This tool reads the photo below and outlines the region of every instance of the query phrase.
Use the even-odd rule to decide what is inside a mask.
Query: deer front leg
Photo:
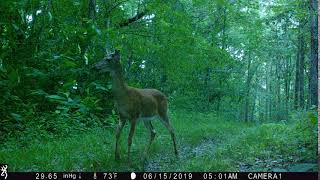
[[[116,140],[115,155],[115,160],[117,161],[121,160],[120,159],[119,144],[121,132],[126,122],[124,119],[120,117],[119,120],[119,124],[117,125],[116,132]]]
[[[135,119],[130,121],[131,125],[128,137],[128,164],[130,167],[131,163],[130,152],[131,151],[132,137],[133,137],[136,124],[136,120]]]

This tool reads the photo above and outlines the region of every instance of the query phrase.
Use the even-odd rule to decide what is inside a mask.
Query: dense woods
[[[178,147],[182,153],[182,159],[175,161],[177,165],[184,161],[184,166],[164,165],[166,161],[156,156],[162,151],[162,143],[170,144],[170,138],[160,138],[168,131],[160,130],[151,151],[150,163],[142,167],[138,164],[141,145],[134,145],[133,152],[137,158],[133,168],[143,170],[188,170],[192,171],[205,170],[237,171],[260,170],[296,171],[302,169],[306,171],[314,170],[317,158],[318,57],[318,0],[171,0],[166,1],[142,0],[21,0],[21,1],[0,1],[0,92],[1,96],[0,103],[0,163],[8,161],[13,170],[21,170],[25,171],[53,169],[57,171],[72,170],[127,170],[124,164],[113,164],[114,128],[118,118],[114,105],[110,75],[92,70],[91,66],[116,49],[120,51],[122,64],[128,85],[140,88],[155,88],[167,95],[169,103],[169,113],[176,128]],[[86,159],[82,164],[67,158],[77,147],[66,144],[60,139],[69,139],[71,143],[80,140],[97,148],[92,156],[90,148],[84,148],[78,159]],[[184,152],[201,149],[204,143],[216,150],[201,151],[202,155],[192,155]],[[142,127],[139,135],[135,136],[136,144],[145,143],[147,138]],[[65,149],[60,151],[61,157],[56,155],[54,142]],[[31,144],[43,144],[39,151]],[[209,157],[216,153],[215,159],[210,160],[200,158]],[[30,154],[39,158],[24,160]],[[39,155],[48,151],[53,154]],[[242,154],[246,154],[247,159],[242,159]],[[9,155],[17,158],[6,159]],[[160,124],[156,129],[164,129]],[[230,144],[222,144],[223,139]],[[24,153],[18,150],[25,147]]]

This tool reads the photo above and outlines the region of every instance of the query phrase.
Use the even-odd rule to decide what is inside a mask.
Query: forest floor
[[[126,159],[128,126],[125,127],[121,137],[121,161],[115,162],[114,158],[114,149],[115,139],[113,127],[92,129],[66,138],[55,139],[44,142],[32,142],[26,147],[15,145],[5,146],[0,149],[0,161],[9,164],[10,171],[316,171],[317,164],[317,139],[309,141],[304,139],[306,134],[297,132],[297,126],[293,123],[270,123],[258,124],[237,122],[219,117],[214,114],[207,114],[196,112],[177,111],[170,112],[172,123],[176,131],[179,155],[175,158],[170,134],[158,120],[153,121],[157,134],[152,146],[146,164],[141,159],[149,139],[149,135],[143,124],[139,123],[134,136],[132,148],[132,166],[128,167]]]

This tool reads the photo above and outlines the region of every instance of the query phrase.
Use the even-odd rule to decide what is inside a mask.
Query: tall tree
[[[251,83],[253,75],[251,66],[252,62],[250,54],[249,55],[247,58],[248,62],[247,60],[247,74],[246,83],[245,98],[244,115],[244,119],[247,123],[249,120],[249,112],[250,108],[249,110],[250,97]]]
[[[310,68],[310,100],[311,105],[318,106],[318,42],[317,37],[318,39],[318,31],[317,26],[318,28],[318,4],[317,0],[310,0],[310,4],[311,30],[311,42],[310,47],[311,45]]]
[[[303,25],[305,24],[300,22],[298,33],[297,50],[296,68],[295,79],[295,104],[294,102],[295,109],[300,108],[304,108],[304,68],[305,48],[305,42],[303,32]]]

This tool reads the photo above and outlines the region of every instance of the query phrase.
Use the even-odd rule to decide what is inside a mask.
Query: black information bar
[[[120,180],[124,179],[131,180],[248,180],[246,179],[253,180],[314,180],[318,179],[318,172],[293,173],[283,172],[217,172],[155,172],[92,172],[7,172],[6,176],[1,173],[0,180],[4,179],[9,180]]]

